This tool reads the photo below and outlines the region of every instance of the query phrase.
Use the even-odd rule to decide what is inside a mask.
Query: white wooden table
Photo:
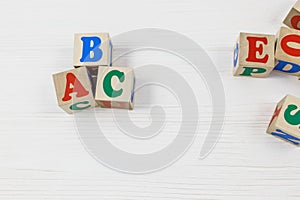
[[[6,200],[11,199],[85,199],[182,199],[300,199],[300,150],[266,134],[265,131],[277,102],[288,93],[299,97],[299,82],[297,78],[274,74],[266,79],[234,78],[231,74],[232,48],[239,32],[243,31],[275,34],[281,25],[281,22],[295,1],[291,0],[243,0],[188,1],[176,0],[142,0],[122,1],[70,0],[66,1],[52,0],[41,1],[35,0],[12,0],[0,2],[1,29],[0,34],[0,101],[0,199]],[[186,35],[202,46],[212,58],[222,78],[226,96],[226,117],[221,137],[217,145],[210,155],[203,160],[199,160],[199,154],[210,120],[210,101],[208,93],[203,83],[193,76],[193,71],[183,70],[182,75],[189,77],[199,101],[200,119],[199,134],[191,147],[182,158],[170,167],[152,174],[133,175],[116,172],[100,164],[86,151],[79,139],[73,117],[64,113],[57,105],[51,74],[72,68],[73,36],[74,32],[99,32],[108,31],[113,36],[128,31],[147,27],[152,27],[172,30]],[[103,128],[112,143],[130,152],[150,152],[163,147],[174,137],[172,130],[178,120],[178,106],[171,94],[157,88],[158,94],[153,94],[150,102],[145,92],[137,92],[136,103],[137,111],[133,111],[132,117],[142,126],[149,123],[149,107],[153,104],[162,104],[170,113],[177,112],[169,120],[169,129],[159,136],[148,141],[139,142],[116,132],[111,133],[115,128],[108,111],[99,110],[99,114],[107,121]],[[142,51],[128,55],[126,65],[136,66],[148,63],[155,63],[173,66],[177,68],[188,65],[172,55],[150,51]],[[163,93],[165,98],[159,98]]]

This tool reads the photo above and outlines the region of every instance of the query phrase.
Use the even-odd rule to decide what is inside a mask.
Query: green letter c
[[[125,78],[125,76],[124,72],[121,72],[117,70],[112,70],[104,77],[103,84],[103,89],[106,95],[110,97],[116,97],[120,96],[123,92],[123,89],[115,90],[113,89],[111,84],[111,80],[113,76],[117,76],[119,80],[121,83],[124,82]]]
[[[89,104],[89,101],[82,101],[84,102],[79,102],[74,104],[69,107],[71,111],[72,110],[83,110],[88,108],[92,106],[90,105],[88,105],[83,107],[79,107],[79,105],[84,104]]]

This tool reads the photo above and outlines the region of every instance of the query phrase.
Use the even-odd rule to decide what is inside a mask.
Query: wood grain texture
[[[276,60],[281,60],[297,64],[300,64],[300,62],[298,58],[285,52],[282,43],[283,43],[282,41],[284,40],[285,36],[292,35],[300,35],[300,31],[298,30],[293,29],[285,27],[281,27],[277,35],[278,38],[277,39],[278,44],[281,44],[276,46],[276,51],[275,56]],[[291,75],[293,75],[298,76],[300,73],[295,73]]]
[[[110,67],[102,67],[102,66],[98,68],[98,74],[96,90],[95,95],[95,100],[101,107],[106,108],[113,108],[128,109],[132,110],[133,108],[132,94],[134,90],[134,73],[133,69],[127,66],[119,67],[114,66]],[[109,72],[113,71],[118,71],[110,79],[108,83],[112,90],[109,94],[113,97],[108,96],[108,95],[105,91],[105,78]]]
[[[296,19],[300,12],[299,13],[300,7],[300,1],[297,1],[293,7],[291,9],[283,22],[285,25],[291,28],[293,28],[299,30],[300,30],[297,23],[295,23],[295,19]]]
[[[110,66],[112,61],[111,59],[112,57],[111,53],[112,51],[112,47],[110,38],[109,33],[75,33],[74,36],[73,65],[76,67],[84,66],[88,67],[101,66]],[[86,48],[84,45],[86,43],[88,44],[88,49],[91,45],[91,44],[87,43],[88,42],[92,43],[92,48],[95,48],[98,44],[95,44],[94,41],[95,37],[99,39],[99,47],[101,53],[101,57],[98,61],[88,62],[84,61],[87,60],[91,60],[90,55],[83,59],[83,63],[81,60],[83,56],[83,49]],[[81,41],[83,37],[93,37],[93,39],[91,40],[85,40],[85,42]]]
[[[266,70],[262,73],[251,73],[251,77],[264,78],[268,77],[269,75],[272,71],[275,66],[275,60],[274,56],[275,52],[275,35],[260,34],[246,33],[240,33],[238,40],[236,49],[234,50],[237,55],[236,62],[236,66],[234,66],[234,76],[243,76],[242,74],[244,73],[247,67],[250,67]],[[254,62],[248,60],[250,54],[248,49],[253,48],[252,44],[250,45],[249,37],[255,38],[259,40],[265,40],[264,52],[260,55],[260,59],[263,58],[267,58],[266,61]]]
[[[54,83],[56,94],[58,105],[65,111],[70,114],[74,113],[74,112],[97,106],[94,97],[92,89],[92,85],[89,76],[90,76],[86,67],[80,67],[82,68],[72,69],[52,75]],[[66,91],[70,91],[67,94]],[[76,93],[76,95],[72,94]],[[75,105],[75,110],[74,108]]]
[[[292,111],[295,107],[299,107],[296,105],[300,105],[300,100],[294,96],[288,95],[282,99],[277,105],[271,121],[267,130],[267,133],[272,134],[278,132],[280,132],[278,136],[285,141],[290,142],[290,143],[295,145],[299,145],[300,144],[296,141],[299,141],[300,139],[298,139],[300,135],[299,132],[299,126],[296,126],[296,121],[293,120],[293,116],[297,116],[297,112],[293,113]],[[283,132],[285,133],[294,137],[295,141],[288,140],[284,140],[286,138],[280,134],[281,133]]]
[[[299,96],[299,81],[294,77],[273,73],[268,79],[258,79],[234,78],[231,73],[232,57],[232,48],[240,31],[275,34],[295,1],[291,0],[247,0],[209,1],[153,0],[109,1],[49,0],[45,1],[27,0],[0,1],[1,30],[0,35],[0,55],[1,61],[0,74],[1,108],[0,123],[0,199],[10,200],[71,199],[131,199],[191,200],[202,199],[299,199],[300,169],[300,150],[265,133],[277,102],[287,94]],[[148,63],[156,63],[171,66],[182,74],[191,84],[199,102],[199,134],[192,146],[181,159],[169,168],[152,174],[138,175],[121,174],[105,167],[93,159],[80,142],[73,117],[63,112],[57,105],[51,74],[72,68],[73,46],[73,34],[77,32],[109,32],[112,37],[123,32],[146,27],[152,27],[170,29],[186,35],[204,47],[215,64],[222,78],[226,95],[226,118],[221,138],[212,153],[205,159],[199,161],[199,153],[208,129],[212,113],[209,93],[202,79],[195,74],[187,63],[171,55],[161,52],[144,51],[128,54],[115,65],[137,66]],[[163,147],[174,137],[174,130],[180,120],[180,107],[172,94],[159,88],[148,88],[152,93],[148,91],[140,91],[136,93],[135,109],[132,118],[138,125],[145,126],[149,121],[149,106],[157,104],[163,105],[168,116],[164,134],[142,144],[115,131],[115,127],[109,111],[97,110],[96,114],[111,142],[128,151],[150,152]]]

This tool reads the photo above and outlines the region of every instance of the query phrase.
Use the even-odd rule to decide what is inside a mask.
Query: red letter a
[[[88,95],[89,93],[82,85],[80,82],[73,73],[68,73],[66,76],[67,81],[66,84],[65,94],[63,98],[62,97],[62,101],[68,101],[72,99],[72,97],[70,95],[71,93],[76,92],[76,97],[82,97]],[[72,87],[71,88],[71,83],[74,86]]]

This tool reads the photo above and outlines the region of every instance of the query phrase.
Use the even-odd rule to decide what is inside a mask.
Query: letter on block
[[[94,34],[90,33],[86,33],[84,34],[75,34],[74,39],[74,54],[73,61],[74,67],[79,67],[84,66],[88,67],[95,66],[111,66],[112,58],[112,44],[108,33],[96,33]]]
[[[59,106],[69,114],[73,113],[77,111],[84,110],[88,108],[95,107],[96,103],[93,96],[91,84],[89,75],[86,67],[79,68],[55,74],[53,76],[54,83],[56,91],[57,98]]]
[[[300,144],[300,99],[290,95],[287,95],[286,97],[279,102],[275,110],[274,114],[268,127],[267,132],[268,133],[292,144],[299,146]]]
[[[128,67],[99,67],[98,74],[95,99],[98,104],[102,107],[107,108],[116,108],[129,109],[133,109],[134,88],[135,84],[135,79],[133,69]]]
[[[233,67],[233,76],[242,76],[255,77],[260,78],[267,77],[273,69],[275,60],[274,58],[275,40],[275,36],[273,35],[254,34],[248,33],[240,33],[238,40],[235,46],[234,54]]]
[[[295,29],[300,30],[300,0],[298,0],[291,10],[290,11],[289,13],[283,22],[286,25],[291,28]]]
[[[275,54],[276,64],[274,70],[280,72],[292,75],[299,76],[300,74],[300,31],[292,29],[285,27],[281,27],[277,35],[277,42]]]

